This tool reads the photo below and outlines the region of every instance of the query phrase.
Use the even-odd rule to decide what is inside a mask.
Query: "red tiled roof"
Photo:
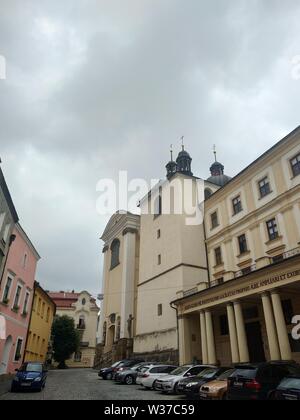
[[[56,304],[58,308],[60,307],[69,308],[67,307],[72,307],[73,302],[75,304],[78,299],[79,293],[61,292],[49,292],[49,294],[52,299]]]
[[[51,298],[55,303],[58,308],[71,308],[74,303],[76,303],[80,295],[80,293],[70,292],[48,292],[48,293]],[[96,302],[96,300],[92,297],[91,296],[90,302],[94,304],[96,308],[97,307]]]

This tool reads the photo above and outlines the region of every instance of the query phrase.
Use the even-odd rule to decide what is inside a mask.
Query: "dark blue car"
[[[16,392],[22,390],[32,390],[41,391],[45,387],[47,376],[47,371],[42,363],[28,362],[23,364],[21,368],[17,370],[17,372],[12,382],[11,392]]]

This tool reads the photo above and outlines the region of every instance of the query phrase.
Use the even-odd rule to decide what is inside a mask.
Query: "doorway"
[[[262,335],[260,322],[256,321],[258,322],[254,322],[246,323],[246,332],[249,352],[250,362],[255,363],[265,362],[266,360]]]
[[[10,336],[8,336],[5,343],[4,347],[3,354],[0,366],[0,375],[6,374],[7,373],[9,360],[11,350],[13,343],[12,337]]]

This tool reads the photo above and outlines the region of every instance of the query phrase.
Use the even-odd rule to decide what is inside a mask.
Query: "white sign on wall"
[[[5,340],[6,338],[6,320],[1,314],[0,316],[0,339]]]

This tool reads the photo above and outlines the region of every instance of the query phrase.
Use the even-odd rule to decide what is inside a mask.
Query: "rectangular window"
[[[282,307],[285,319],[285,321],[287,325],[291,325],[292,324],[292,320],[294,316],[294,312],[292,302],[289,298],[288,300],[283,300],[282,303]]]
[[[45,302],[42,303],[42,308],[41,317],[44,318],[45,310]]]
[[[300,154],[297,155],[297,156],[290,160],[293,176],[295,177],[299,175],[300,175]]]
[[[239,235],[238,240],[240,254],[243,254],[249,251],[248,250],[246,235],[244,234],[240,236]]]
[[[216,266],[224,264],[223,263],[222,256],[222,252],[221,247],[219,247],[215,249],[215,258]]]
[[[213,229],[219,226],[218,215],[218,214],[219,213],[215,212],[211,214],[211,228]]]
[[[267,226],[269,238],[270,241],[273,240],[277,239],[279,235],[278,233],[278,229],[276,219],[272,219],[267,222]]]
[[[157,239],[160,239],[161,237],[161,231],[159,228],[157,231]]]
[[[271,193],[270,183],[269,182],[268,177],[265,177],[265,178],[260,181],[259,180],[258,186],[259,184],[260,197],[262,198],[266,196]]]
[[[26,267],[27,261],[27,254],[25,254],[23,258],[22,265],[22,266],[25,270]]]
[[[30,295],[30,293],[28,292],[26,292],[24,304],[23,309],[23,315],[26,315],[28,312],[28,306]]]
[[[238,214],[239,213],[243,210],[242,206],[241,197],[239,196],[235,198],[232,201],[234,215]]]
[[[8,237],[10,228],[10,224],[8,224],[10,223],[6,224],[4,232],[3,237],[4,242],[7,242]]]
[[[158,304],[157,311],[158,316],[162,316],[162,312],[163,312],[162,308],[162,304]]]
[[[2,302],[3,300],[3,303],[7,304],[9,301],[10,290],[12,285],[13,280],[11,279],[13,278],[8,277],[4,292]]]
[[[161,255],[158,255],[158,265],[161,265]]]
[[[23,339],[20,339],[20,337],[17,341],[16,345],[16,349],[14,361],[17,362],[21,360],[22,354],[22,349]]]
[[[221,315],[219,319],[220,321],[220,330],[221,336],[228,336],[229,334],[229,329],[228,320],[226,315]]]
[[[22,287],[19,285],[18,284],[13,306],[13,309],[19,309],[19,303],[22,290]]]

